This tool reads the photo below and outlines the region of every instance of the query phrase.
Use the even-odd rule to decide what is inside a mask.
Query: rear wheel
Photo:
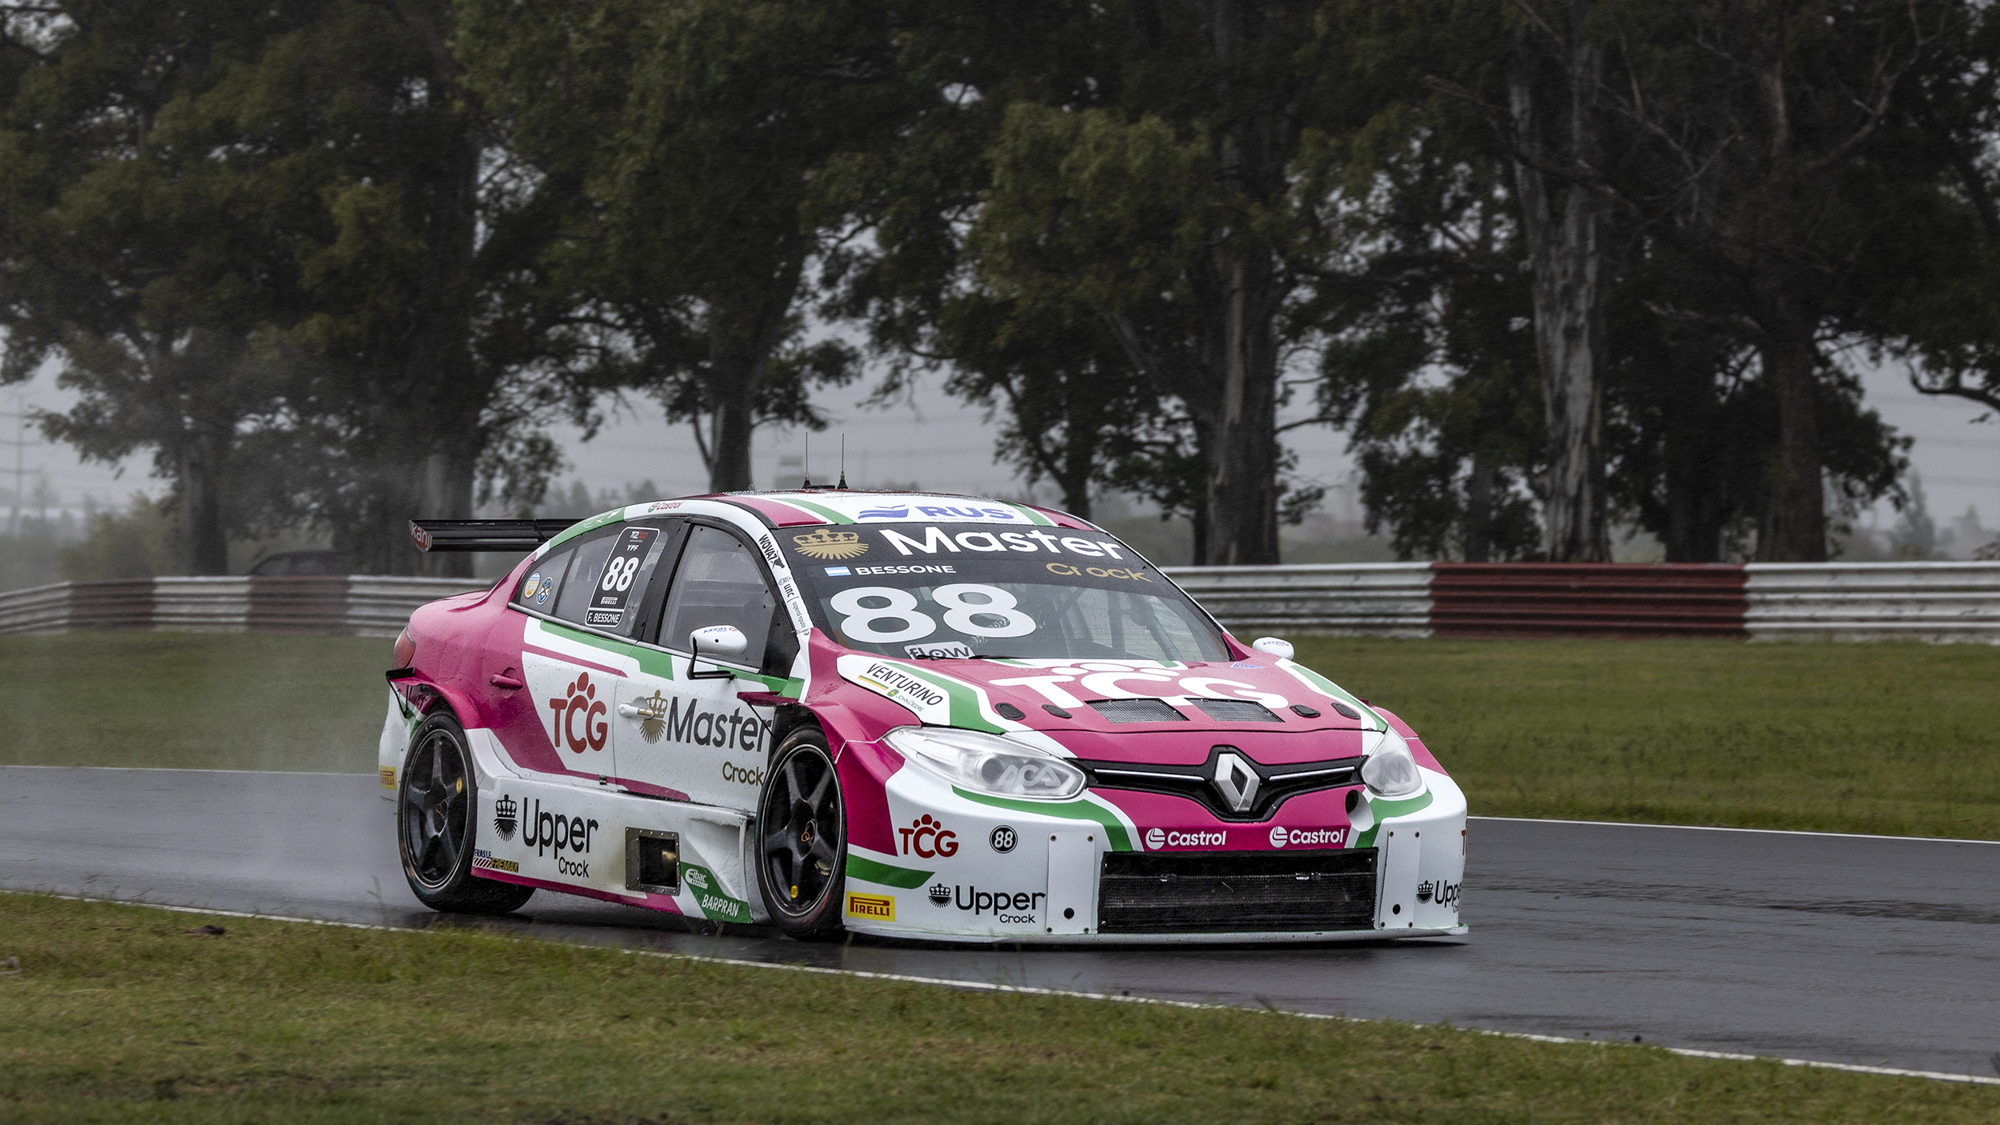
[[[787,737],[777,751],[760,804],[757,826],[760,851],[757,880],[768,914],[787,935],[802,940],[824,940],[842,933],[841,905],[846,849],[844,810],[837,773],[822,732],[809,726]]]
[[[477,791],[463,729],[452,715],[440,712],[425,719],[413,733],[398,792],[398,837],[403,868],[412,891],[427,906],[437,911],[504,915],[519,908],[532,896],[534,888],[475,877],[471,865],[477,817]]]

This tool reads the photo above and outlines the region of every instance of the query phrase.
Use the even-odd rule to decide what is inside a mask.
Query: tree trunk
[[[1082,519],[1090,520],[1091,506],[1090,485],[1096,469],[1097,451],[1102,441],[1102,429],[1096,409],[1070,410],[1064,424],[1064,436],[1054,477],[1061,491],[1064,510]],[[1089,379],[1091,375],[1073,375],[1072,379]],[[1067,398],[1073,402],[1074,393]]]
[[[1265,565],[1279,562],[1276,408],[1277,360],[1272,321],[1275,311],[1273,264],[1262,247],[1241,251],[1217,251],[1217,272],[1222,283],[1218,352],[1214,373],[1219,385],[1210,403],[1207,496],[1210,525],[1206,554],[1196,562],[1208,565]]]
[[[1602,65],[1601,52],[1583,39],[1584,2],[1572,4],[1563,68],[1568,110],[1561,122],[1541,121],[1531,63],[1517,55],[1510,74],[1510,106],[1519,144],[1515,167],[1524,237],[1528,247],[1536,343],[1544,395],[1548,468],[1544,513],[1544,556],[1550,561],[1610,561],[1603,473],[1601,389],[1599,375],[1603,336],[1600,228],[1606,205],[1598,193],[1577,183],[1550,187],[1548,169],[1555,166],[1587,167],[1596,152],[1595,93]],[[1559,144],[1549,144],[1548,134],[1559,129]]]
[[[1776,397],[1779,410],[1779,442],[1769,470],[1768,512],[1762,522],[1756,554],[1760,562],[1818,562],[1827,560],[1825,499],[1822,480],[1823,470],[1817,422],[1817,351],[1810,326],[1788,317],[1793,322],[1770,335],[1760,350],[1763,372]]]
[[[1495,473],[1492,459],[1482,444],[1475,448],[1466,491],[1466,508],[1461,537],[1461,552],[1465,562],[1485,563],[1491,560]]]
[[[178,497],[177,572],[184,575],[223,575],[228,573],[227,541],[223,516],[224,453],[219,442],[206,434],[188,434],[180,448],[176,462]]]
[[[711,413],[708,455],[709,488],[717,493],[753,488],[751,441],[757,422],[758,400],[768,366],[786,337],[790,315],[811,246],[805,237],[793,231],[785,233],[772,248],[775,263],[768,286],[756,292],[710,297],[708,330],[710,353],[706,390]]]
[[[711,410],[708,446],[709,491],[724,492],[747,490],[753,486],[751,444],[754,427],[754,402],[764,363],[744,349],[730,348],[714,338],[721,333],[711,332]]]

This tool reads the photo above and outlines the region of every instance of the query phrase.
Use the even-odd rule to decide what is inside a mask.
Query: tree
[[[1079,10],[1067,37],[1089,45],[1059,59],[1081,69],[1046,84],[1051,92],[1080,90],[1083,96],[1019,100],[1006,107],[989,152],[993,178],[966,244],[979,283],[1005,299],[1087,308],[1110,324],[1131,365],[1185,417],[1206,472],[1199,504],[1211,529],[1201,562],[1229,564],[1276,562],[1284,459],[1276,423],[1283,357],[1314,338],[1315,326],[1291,315],[1303,298],[1302,286],[1328,263],[1329,216],[1339,205],[1315,190],[1332,182],[1303,168],[1310,139],[1342,135],[1367,115],[1362,91],[1347,87],[1339,37],[1318,34],[1317,5],[1260,0],[1171,3],[1138,1]]]
[[[288,301],[282,249],[260,238],[248,218],[263,184],[259,156],[226,147],[215,92],[244,58],[297,17],[290,9],[250,4],[80,5],[60,16],[40,8],[3,12],[10,87],[0,128],[0,210],[0,311],[10,344],[0,379],[24,380],[51,354],[63,359],[60,384],[81,394],[73,410],[43,419],[49,437],[72,442],[86,458],[113,461],[151,447],[157,474],[171,481],[178,511],[176,566],[184,574],[218,574],[227,571],[226,535],[257,519],[237,485],[270,468],[246,454],[245,431],[268,422],[278,409],[273,374],[252,355],[251,336]]]
[[[856,232],[849,216],[868,202],[872,161],[906,129],[917,105],[897,66],[898,4],[600,0],[592,5],[533,8],[483,0],[470,4],[459,47],[473,80],[502,115],[507,143],[557,216],[557,240],[538,263],[545,281],[528,299],[542,344],[541,365],[587,391],[637,387],[659,399],[673,418],[691,421],[714,490],[750,488],[750,438],[757,425],[776,422],[823,427],[807,389],[845,383],[857,374],[858,353],[837,338],[810,343],[802,306],[812,272]]]
[[[1548,478],[1543,494],[1544,556],[1551,561],[1605,562],[1611,560],[1605,509],[1602,388],[1604,295],[1610,279],[1605,275],[1603,246],[1607,200],[1588,178],[1604,164],[1599,92],[1603,79],[1603,49],[1589,27],[1590,3],[1573,0],[1565,7],[1551,3],[1545,13],[1526,3],[1507,65],[1507,131],[1518,198],[1518,213],[1527,255],[1548,447]]]
[[[465,557],[428,558],[409,549],[405,527],[413,515],[470,516],[475,475],[488,446],[527,442],[532,418],[504,393],[515,364],[505,332],[483,332],[492,291],[526,243],[508,199],[481,191],[482,116],[456,79],[447,0],[298,0],[262,5],[158,3],[77,5],[42,29],[47,48],[9,110],[5,293],[15,378],[55,351],[85,400],[50,431],[106,458],[150,445],[180,499],[184,568],[219,573],[227,529],[255,519],[320,522],[361,572],[466,571]]]
[[[1321,356],[1321,413],[1350,428],[1370,531],[1388,530],[1399,556],[1487,562],[1539,557],[1546,548],[1533,501],[1548,484],[1542,403],[1547,383],[1539,379],[1534,289],[1519,267],[1521,237],[1507,189],[1513,169],[1474,134],[1461,105],[1432,98],[1375,139],[1381,150],[1369,161],[1376,189],[1360,240],[1377,248],[1369,268],[1339,288],[1346,307],[1321,313],[1332,340]]]
[[[1884,242],[1892,224],[1865,203],[1883,178],[1926,179],[1927,172],[1890,164],[1900,126],[1911,120],[1913,94],[1931,70],[1961,56],[1950,47],[1964,39],[1966,7],[1943,0],[1802,0],[1780,5],[1756,5],[1743,0],[1706,0],[1669,6],[1625,5],[1618,73],[1603,85],[1602,96],[1643,146],[1638,175],[1605,184],[1654,233],[1656,252],[1683,276],[1681,314],[1727,325],[1755,353],[1778,417],[1776,445],[1767,461],[1756,557],[1774,561],[1818,561],[1827,555],[1825,378],[1830,371],[1821,340],[1849,325],[1872,297],[1864,262],[1894,250]]]

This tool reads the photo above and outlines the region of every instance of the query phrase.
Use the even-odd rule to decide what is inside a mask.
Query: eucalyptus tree
[[[1973,6],[1954,0],[1802,0],[1775,6],[1739,0],[1699,0],[1675,5],[1620,3],[1619,55],[1600,95],[1640,151],[1636,175],[1606,178],[1605,186],[1634,216],[1643,216],[1661,265],[1683,277],[1673,315],[1723,328],[1753,353],[1776,414],[1777,431],[1765,462],[1755,556],[1771,561],[1814,561],[1827,557],[1828,430],[1841,424],[1825,410],[1842,377],[1826,343],[1858,328],[1892,279],[1878,268],[1908,235],[1894,210],[1880,206],[1900,193],[1897,184],[1933,182],[1937,172],[1910,136],[1923,130],[1917,94],[1938,74],[1977,64],[1966,48]]]
[[[750,435],[763,422],[823,425],[806,392],[856,376],[858,352],[840,339],[810,340],[808,316],[814,276],[856,236],[878,159],[908,128],[918,103],[898,63],[901,4],[791,0],[603,0],[573,5],[522,6],[497,0],[470,0],[456,44],[471,80],[500,118],[509,162],[550,212],[554,238],[536,261],[539,283],[520,293],[541,347],[539,365],[584,392],[636,388],[657,398],[674,418],[692,421],[713,489],[750,487]]]
[[[260,212],[275,203],[261,154],[235,145],[226,89],[239,68],[270,38],[297,24],[295,6],[222,2],[212,3],[80,4],[0,10],[0,77],[8,84],[0,117],[0,319],[9,345],[0,379],[25,380],[50,356],[60,360],[59,383],[79,396],[73,408],[42,420],[49,436],[73,443],[83,457],[113,462],[150,449],[156,474],[170,481],[178,517],[177,570],[195,575],[226,572],[228,532],[252,519],[248,483],[269,475],[245,445],[245,434],[279,413],[276,378],[253,354],[253,335],[293,303],[285,250],[260,237]]]

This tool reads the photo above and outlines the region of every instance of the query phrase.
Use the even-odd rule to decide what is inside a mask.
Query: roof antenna
[[[840,451],[840,462],[839,481],[837,488],[844,490],[849,488],[844,469],[845,435],[843,431],[840,436],[841,440]]]
[[[810,470],[810,431],[804,431],[805,450],[803,460],[802,481],[800,486],[801,490],[812,488],[809,474]]]

